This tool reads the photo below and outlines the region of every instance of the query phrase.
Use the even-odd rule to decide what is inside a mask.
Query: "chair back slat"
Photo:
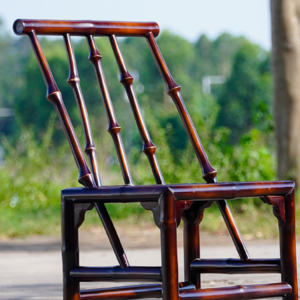
[[[213,169],[207,157],[204,149],[188,112],[182,99],[180,92],[181,87],[175,83],[166,64],[158,46],[154,37],[153,33],[150,32],[146,37],[149,47],[157,65],[163,79],[167,87],[167,92],[174,102],[176,106],[181,118],[186,131],[188,135],[198,160],[201,166],[202,170],[202,175],[204,179],[208,182],[214,182],[217,174],[217,171]]]
[[[77,67],[76,60],[71,41],[70,34],[65,34],[64,38],[66,49],[69,65],[69,73],[68,84],[72,87],[79,111],[86,141],[85,152],[88,155],[95,182],[97,186],[101,186],[101,182],[99,173],[97,160],[96,155],[96,148],[94,144],[88,114],[85,103],[80,84],[80,80]]]
[[[49,66],[42,50],[35,31],[31,30],[22,34],[28,34],[47,87],[47,98],[54,106],[58,114],[75,159],[77,165],[79,169],[79,182],[86,187],[92,187],[101,186],[100,178],[98,171],[96,156],[96,149],[94,146],[86,108],[80,85],[80,81],[76,64],[75,56],[72,47],[69,33],[64,34],[64,38],[69,62],[69,66],[70,72],[68,82],[73,89],[82,120],[86,141],[86,147],[85,151],[90,158],[93,174],[90,172],[82,151],[80,147],[73,127],[63,102],[61,94],[56,84]],[[103,203],[94,203],[94,204],[102,222],[116,256],[122,268],[128,267],[129,263],[126,254],[106,208]],[[17,20],[14,25],[14,29],[18,27],[18,23],[22,20]],[[37,23],[41,23],[41,27],[45,26],[44,22],[37,19]],[[58,22],[53,21],[53,24],[57,24]],[[18,33],[15,29],[16,34],[21,34],[23,33]]]
[[[108,89],[106,82],[104,73],[102,68],[101,59],[102,57],[99,52],[97,48],[96,44],[92,35],[88,35],[87,38],[88,44],[90,51],[89,59],[93,64],[99,85],[109,124],[108,127],[108,131],[111,135],[113,139],[122,172],[123,177],[125,184],[133,184],[133,182],[128,162],[125,151],[120,132],[121,128],[118,123],[116,117],[113,106]]]
[[[41,71],[43,75],[47,88],[47,98],[54,106],[57,112],[66,135],[76,163],[79,170],[79,177],[78,181],[86,187],[92,187],[96,186],[93,176],[90,171],[87,164],[82,151],[79,144],[76,134],[64,104],[61,93],[58,88],[52,74],[51,70],[45,57],[36,34],[34,30],[33,30],[28,34]]]
[[[136,122],[143,144],[142,150],[146,155],[149,161],[155,180],[157,184],[165,184],[158,162],[155,152],[156,152],[156,147],[152,142],[145,123],[142,116],[136,95],[134,91],[133,84],[133,78],[128,71],[123,57],[116,38],[114,35],[110,36],[110,41],[121,75],[120,81],[124,87],[126,91],[133,113]]]

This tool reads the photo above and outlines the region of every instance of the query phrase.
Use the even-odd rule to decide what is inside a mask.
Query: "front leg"
[[[163,296],[163,300],[179,300],[178,275],[178,269],[177,246],[177,235],[176,231],[177,227],[176,216],[176,201],[174,196],[171,190],[168,187],[161,196],[159,200],[160,210],[160,219],[161,241],[162,265],[162,274]]]
[[[261,200],[268,204],[273,206],[273,212],[274,216],[278,219],[280,246],[281,272],[281,276],[282,282],[288,283],[292,288],[292,293],[282,298],[288,300],[294,300],[298,299],[297,269],[296,254],[295,222],[295,192],[293,188],[293,191],[285,197],[281,196],[266,196]]]
[[[78,228],[75,224],[75,218],[74,207],[72,203],[68,201],[62,196],[61,208],[62,214],[62,251],[63,273],[63,300],[80,300],[80,287],[79,283],[70,277],[70,271],[79,266],[79,258],[78,235]],[[78,217],[76,222],[79,223]]]
[[[284,201],[285,211],[285,222],[279,219],[280,248],[281,264],[281,272],[282,282],[286,282],[291,285],[292,289],[293,289],[292,293],[283,298],[287,300],[294,300],[298,299],[298,293],[297,272],[296,249],[295,226],[295,192],[293,189],[293,192],[285,197]]]

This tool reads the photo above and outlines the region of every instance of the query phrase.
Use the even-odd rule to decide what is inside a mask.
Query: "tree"
[[[217,119],[217,126],[223,126],[228,127],[231,131],[231,142],[235,143],[240,139],[241,135],[247,132],[254,127],[266,132],[272,127],[271,106],[272,95],[270,65],[269,57],[268,53],[258,46],[246,40],[245,39],[238,49],[234,57],[231,74],[224,87],[223,93],[218,99],[220,110]]]
[[[278,166],[278,175],[279,179],[291,179],[295,181],[297,186],[300,187],[300,178],[299,174],[300,164],[300,91],[299,87],[300,79],[300,1],[296,0],[270,0],[271,12],[272,34],[272,63],[274,78],[274,111]]]

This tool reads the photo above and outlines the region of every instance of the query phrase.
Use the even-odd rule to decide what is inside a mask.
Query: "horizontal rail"
[[[197,184],[157,185],[129,186],[107,186],[99,188],[88,189],[80,188],[70,188],[62,191],[62,196],[67,200],[78,202],[82,202],[89,201],[107,203],[105,202],[117,203],[126,202],[124,203],[135,202],[156,202],[164,191],[168,188],[174,195],[176,200],[197,200],[201,201],[227,199],[232,199],[252,197],[261,197],[267,195],[280,195],[284,196],[291,192],[294,188],[294,183],[290,181],[278,181],[276,182],[245,182],[241,183],[237,182],[209,184]]]
[[[81,291],[80,295],[80,299],[89,300],[96,300],[94,299],[103,300],[116,300],[127,299],[162,298],[162,284],[153,284],[151,285],[143,285],[120,287],[116,287],[104,289],[100,289]],[[194,286],[188,282],[179,283],[179,291],[194,290]]]
[[[213,299],[224,300],[241,300],[262,298],[269,297],[277,297],[284,296],[291,293],[292,289],[290,285],[286,283],[274,283],[276,284],[253,285],[242,285],[236,286],[208,289],[180,292],[180,299],[197,300],[209,300]]]
[[[85,36],[89,35],[98,36],[108,36],[112,35],[119,36],[133,36],[144,37],[151,32],[156,36],[159,34],[159,25],[154,22],[124,22],[102,21],[78,21],[56,20],[47,20],[25,19],[17,19],[13,25],[14,32],[18,35],[27,34],[34,30],[39,35],[63,35],[68,34],[78,36]]]
[[[241,274],[264,273],[280,273],[281,271],[280,263],[280,259],[249,259],[245,260],[235,259],[197,259],[192,262],[190,266],[192,271],[199,273],[214,273],[237,274]]]
[[[122,268],[118,266],[113,267],[80,267],[73,269],[70,273],[70,277],[77,281],[83,282],[92,281],[112,281],[116,282],[120,281],[125,282],[162,282],[161,267],[130,267]]]

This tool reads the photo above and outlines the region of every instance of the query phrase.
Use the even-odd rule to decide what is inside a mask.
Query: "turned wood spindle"
[[[98,187],[100,187],[101,183],[96,156],[96,148],[93,141],[92,134],[87,111],[83,95],[81,90],[80,83],[80,79],[78,73],[75,56],[71,42],[70,35],[66,34],[64,37],[67,53],[69,64],[69,69],[70,73],[69,75],[68,84],[72,87],[79,110],[86,140],[86,144],[85,151],[89,158],[90,162],[92,168],[95,181]],[[104,204],[94,203],[94,204],[105,229],[110,242],[114,251],[119,262],[121,267],[128,267],[129,263],[126,255],[111,219]]]
[[[61,93],[58,88],[54,79],[51,71],[42,49],[39,42],[36,34],[34,30],[31,30],[28,34],[34,52],[36,57],[47,88],[47,99],[52,103],[55,108],[57,112],[66,135],[76,163],[79,170],[79,177],[78,181],[86,187],[92,187],[96,186],[93,176],[90,171],[87,164],[81,149],[74,129],[64,104]]]
[[[172,99],[178,111],[195,152],[196,155],[202,169],[202,177],[209,183],[216,183],[217,171],[213,169],[208,159],[199,137],[189,114],[186,108],[180,93],[181,87],[174,81],[155,40],[153,33],[150,32],[146,37],[149,47],[163,79],[167,87],[167,93]],[[234,221],[233,217],[226,201],[227,200],[219,200],[217,203],[238,252],[242,259],[249,258],[249,255],[240,233]]]
[[[92,35],[88,35],[87,38],[88,44],[90,51],[89,59],[93,64],[99,85],[109,124],[108,127],[108,131],[111,135],[113,139],[117,153],[123,176],[125,184],[133,185],[133,182],[126,155],[120,132],[121,128],[118,123],[115,114],[112,102],[110,97],[101,63],[101,59],[102,57],[98,51],[96,44]]]
[[[153,143],[148,132],[147,128],[142,116],[136,95],[134,91],[133,84],[134,79],[130,74],[127,69],[125,62],[118,44],[115,35],[110,36],[110,41],[119,69],[121,75],[120,82],[124,87],[126,91],[134,116],[137,125],[143,144],[142,150],[146,155],[149,161],[155,180],[157,184],[165,184],[158,162],[155,152],[156,152],[156,147]]]

